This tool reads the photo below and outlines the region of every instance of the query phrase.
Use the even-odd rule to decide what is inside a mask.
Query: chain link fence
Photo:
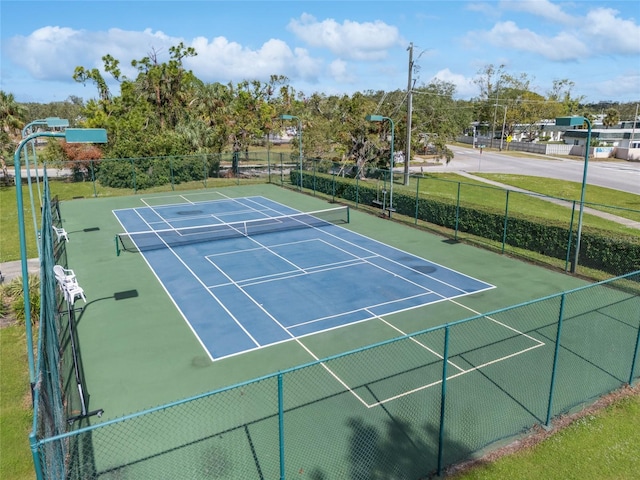
[[[640,341],[640,271],[606,281],[382,342],[236,385],[101,423],[68,421],[78,415],[69,352],[69,323],[50,268],[54,262],[50,206],[47,201],[43,210],[42,308],[33,432],[30,437],[37,479],[133,479],[144,478],[295,479],[415,479],[443,473],[445,469],[500,441],[523,435],[536,426],[552,424],[554,418],[580,407],[621,386],[637,382]]]
[[[418,174],[408,176],[406,185],[404,174],[387,170],[370,167],[360,168],[356,165],[309,159],[304,161],[302,178],[299,169],[291,170],[289,184],[295,186],[302,185],[303,191],[336,201],[346,201],[359,208],[378,212],[387,217],[432,229],[451,237],[455,242],[462,239],[502,253],[517,255],[522,251],[534,252],[555,259],[556,264],[574,272],[576,267],[575,253],[580,202],[533,193]],[[617,276],[640,269],[640,236],[621,233],[612,238],[610,232],[591,227],[582,230],[578,264]],[[585,203],[585,207],[630,219],[640,221],[640,210],[590,203]]]

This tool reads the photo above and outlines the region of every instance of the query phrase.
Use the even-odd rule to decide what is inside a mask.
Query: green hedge
[[[505,222],[504,212],[498,212],[460,205],[458,212],[457,231],[499,242],[504,240],[505,244],[563,260],[567,258],[567,250],[569,243],[569,228],[552,222],[541,223],[538,219],[525,218],[518,215],[510,215],[507,220],[506,237],[504,237]],[[620,275],[640,269],[640,242],[637,238],[620,236],[611,237],[609,232],[584,227],[582,232],[579,265],[609,273],[613,275]],[[394,206],[397,214],[456,230],[456,205],[450,201],[419,196],[416,213],[416,195],[410,196],[400,192],[394,194]],[[376,188],[362,182],[337,176],[318,174],[313,175],[305,174],[303,178],[303,187],[352,202],[369,205],[378,198]],[[298,185],[299,173],[296,169],[290,173],[292,184]],[[575,245],[575,231],[571,243]]]

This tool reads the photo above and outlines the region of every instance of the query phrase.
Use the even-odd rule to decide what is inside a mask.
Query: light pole
[[[591,137],[592,124],[588,118],[581,116],[573,116],[569,117],[560,117],[556,118],[556,126],[579,126],[587,124],[587,138],[585,148],[585,155],[581,194],[577,236],[574,262],[571,268],[571,273],[575,273],[578,263],[580,248],[582,224],[585,199],[586,185]]]
[[[28,273],[26,240],[24,220],[22,190],[22,184],[20,158],[23,147],[31,141],[39,137],[58,137],[65,138],[68,143],[107,143],[107,134],[105,129],[66,129],[65,131],[59,132],[35,132],[25,137],[18,146],[14,154],[14,163],[16,190],[16,195],[18,214],[18,222],[21,262],[24,309],[30,379],[32,391],[35,384],[35,373],[30,310],[30,300],[28,280]]]
[[[48,127],[57,127],[59,128],[68,127],[69,123],[68,120],[55,117],[50,117],[43,119],[35,120],[26,125],[22,130],[22,138],[26,137],[35,125],[45,125]],[[25,160],[25,165],[27,172],[27,178],[34,228],[36,236],[38,231],[35,210],[35,206],[33,198],[28,152],[28,148],[25,148],[24,152]],[[34,165],[36,177],[36,181],[40,206],[42,206],[42,200],[40,192],[38,169],[37,168],[37,158],[35,141],[31,142],[34,161]],[[38,256],[40,256],[40,245],[37,241]]]
[[[299,170],[300,168],[299,177],[299,189],[302,190],[302,167],[303,169],[302,160],[303,159],[302,152],[302,125],[301,120],[298,116],[287,114],[280,115],[280,119],[285,120],[292,120],[296,119],[298,122],[299,151]]]
[[[502,106],[504,109],[504,113],[502,129],[500,147],[500,151],[502,151],[504,138],[506,123],[507,106],[505,105],[495,105],[498,106]]]
[[[382,122],[386,120],[390,122],[391,128],[390,155],[390,184],[389,211],[389,218],[391,218],[393,209],[393,187],[394,179],[393,181],[394,161],[394,132],[395,126],[393,121],[391,118],[380,115],[368,115],[364,118],[368,121],[375,122]]]

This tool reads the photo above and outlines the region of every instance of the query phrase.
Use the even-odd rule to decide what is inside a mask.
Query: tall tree
[[[25,124],[25,108],[16,101],[13,94],[0,91],[0,167],[3,173],[3,177],[6,181],[8,177],[6,162],[5,158],[11,157],[20,142],[21,136],[21,130]]]
[[[196,79],[192,72],[185,70],[182,59],[198,55],[193,47],[187,47],[181,42],[176,46],[169,47],[170,61],[165,63],[160,63],[157,51],[153,50],[149,55],[140,60],[134,60],[130,63],[140,72],[135,82],[138,91],[150,104],[154,105],[155,112],[159,120],[160,128],[174,128],[178,122],[190,98],[190,94],[196,83]]]
[[[603,119],[603,125],[607,128],[617,126],[620,122],[620,113],[617,109],[613,108],[606,109],[605,115]]]

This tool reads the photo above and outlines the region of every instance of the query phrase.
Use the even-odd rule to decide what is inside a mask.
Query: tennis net
[[[344,224],[349,223],[349,206],[341,206],[333,208],[309,212],[228,223],[223,223],[189,227],[121,233],[116,236],[116,252],[119,256],[121,251],[134,252],[139,252],[232,238],[254,236],[267,233],[308,228],[318,228],[330,225]]]

